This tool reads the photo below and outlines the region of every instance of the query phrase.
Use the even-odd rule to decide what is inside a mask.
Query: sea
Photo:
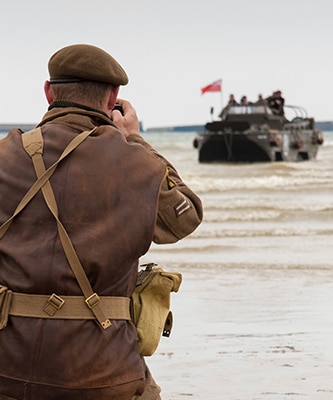
[[[242,266],[247,268],[263,265],[273,267],[290,266],[302,268],[309,267],[333,267],[333,132],[324,132],[324,143],[319,149],[316,160],[300,162],[288,162],[237,164],[217,163],[207,164],[198,162],[197,150],[193,148],[194,133],[149,133],[143,136],[174,165],[183,179],[202,200],[204,208],[204,219],[200,227],[188,238],[176,244],[164,246],[152,246],[151,251],[152,257],[165,262],[179,263],[199,266],[206,265],[212,268],[219,266]]]
[[[324,144],[320,147],[315,160],[294,163],[286,162],[238,164],[218,163],[207,164],[199,163],[197,150],[192,146],[196,132],[143,132],[143,137],[172,163],[188,186],[201,198],[204,210],[203,222],[192,234],[177,243],[164,245],[153,244],[146,255],[141,258],[140,263],[155,262],[166,270],[181,272],[183,280],[179,293],[172,293],[171,300],[174,322],[170,338],[162,338],[157,351],[147,361],[155,379],[161,387],[163,400],[192,400],[333,400],[333,140],[333,131],[324,132]]]
[[[324,143],[319,149],[316,161],[234,164],[221,163],[207,164],[199,163],[197,151],[192,145],[196,133],[148,133],[143,136],[174,165],[183,179],[201,197],[204,208],[203,223],[188,238],[171,245],[153,245],[144,259],[182,273],[183,282],[179,293],[173,294],[171,303],[174,316],[174,328],[170,339],[162,340],[157,352],[149,361],[149,365],[162,389],[163,399],[174,400],[202,399],[211,400],[333,400],[333,146],[333,132],[324,132]]]

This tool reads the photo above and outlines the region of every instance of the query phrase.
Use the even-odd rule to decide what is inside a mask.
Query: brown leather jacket
[[[79,132],[99,126],[95,134],[87,139],[58,166],[51,180],[59,210],[59,217],[66,228],[94,290],[100,295],[130,297],[135,287],[138,259],[147,252],[152,241],[159,243],[172,243],[188,235],[200,224],[202,217],[201,201],[182,181],[173,167],[138,135],[134,135],[126,140],[107,117],[100,113],[73,107],[64,109],[56,108],[48,112],[41,123],[45,143],[43,157],[47,168],[56,160],[68,142]],[[102,331],[94,321],[72,320],[56,320],[32,318],[10,317],[8,326],[0,332],[0,376],[59,386],[76,388],[111,387],[143,378],[144,368],[136,343],[136,330],[131,321],[115,320],[110,328]],[[0,243],[0,283],[17,292],[37,294],[82,295],[81,291],[64,255],[58,236],[55,221],[39,192],[13,223]],[[22,147],[20,131],[12,130],[0,144],[0,224],[9,217],[24,194],[36,179],[31,160]],[[165,178],[167,168],[169,177]]]

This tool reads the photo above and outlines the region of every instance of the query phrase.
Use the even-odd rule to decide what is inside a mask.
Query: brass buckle
[[[65,302],[62,298],[54,293],[53,293],[48,300],[48,304],[49,303],[57,309],[60,309],[63,305]]]
[[[100,301],[100,297],[96,294],[98,293],[94,293],[86,299],[85,300],[86,303],[89,308],[90,309],[94,308]]]
[[[48,299],[43,309],[45,312],[51,316],[52,316],[64,305],[65,301],[59,296],[54,293],[48,298]]]

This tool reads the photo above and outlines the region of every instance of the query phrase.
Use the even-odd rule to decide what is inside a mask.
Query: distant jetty
[[[172,126],[156,127],[148,128],[143,131],[147,132],[194,132],[201,131],[204,129],[204,125],[186,125],[182,126]]]
[[[316,128],[323,131],[333,131],[333,121],[320,121],[315,123]]]
[[[36,126],[36,124],[26,123],[19,123],[17,124],[0,124],[0,131],[3,132],[7,132],[14,128],[19,128],[24,131],[28,131],[32,129]]]

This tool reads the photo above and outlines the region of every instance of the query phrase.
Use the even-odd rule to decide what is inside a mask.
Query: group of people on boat
[[[274,115],[284,116],[284,105],[285,101],[282,94],[281,90],[276,90],[271,95],[266,98],[259,92],[257,101],[253,102],[248,101],[246,94],[242,96],[239,103],[236,99],[233,93],[229,95],[229,100],[226,106],[220,112],[219,116],[221,119],[224,114],[231,106],[236,105],[267,105],[272,111]]]

